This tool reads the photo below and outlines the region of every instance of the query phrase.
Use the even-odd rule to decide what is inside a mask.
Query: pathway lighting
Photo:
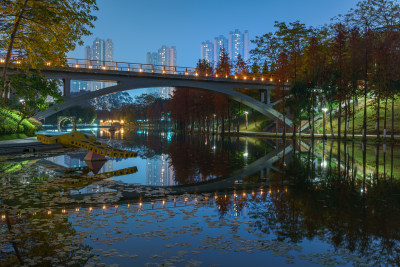
[[[246,131],[248,128],[248,112],[246,111],[243,113],[245,114],[246,122]]]
[[[263,76],[261,79],[263,82],[265,80]]]
[[[323,115],[323,138],[325,141],[326,137],[326,128],[325,130],[326,126],[326,113],[328,110],[325,106],[323,109],[322,107]]]

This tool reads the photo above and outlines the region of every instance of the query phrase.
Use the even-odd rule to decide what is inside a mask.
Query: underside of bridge
[[[286,118],[280,113],[273,108],[273,105],[264,103],[242,93],[236,91],[235,89],[250,89],[261,90],[266,93],[262,95],[269,97],[269,93],[273,86],[239,82],[198,79],[172,78],[163,76],[159,77],[135,76],[92,75],[87,73],[57,73],[51,72],[46,74],[47,77],[58,78],[62,78],[64,82],[64,91],[65,95],[64,102],[60,104],[51,106],[49,109],[36,115],[36,118],[42,117],[45,118],[65,109],[87,102],[92,99],[103,96],[120,92],[136,89],[159,87],[175,87],[190,88],[209,91],[223,94],[234,100],[239,102],[276,121],[285,122],[287,126],[292,127],[292,121]],[[69,97],[70,80],[76,80],[111,81],[116,81],[117,85],[97,90],[75,97]]]

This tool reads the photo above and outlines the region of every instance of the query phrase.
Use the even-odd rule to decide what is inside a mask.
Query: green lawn
[[[367,105],[367,134],[376,134],[376,110],[370,101]],[[355,121],[355,125],[354,129],[356,134],[361,134],[363,126],[363,115],[364,113],[363,108],[364,106],[361,100],[359,104],[356,108]],[[400,99],[395,102],[395,115],[394,122],[395,120],[394,131],[395,134],[400,134]],[[392,117],[391,108],[392,102],[388,100],[387,121],[387,135],[391,135],[391,126]],[[381,104],[380,119],[380,131],[383,135],[384,123],[384,100]],[[338,121],[336,116],[334,114],[333,119],[333,126],[334,134],[337,135],[338,129]],[[330,125],[329,114],[328,112],[326,122],[326,133],[329,134],[330,132]],[[344,110],[341,115],[343,115],[341,125],[341,133],[344,134],[345,129],[344,114]],[[321,119],[317,124],[317,133],[322,133],[322,126],[323,124]],[[352,119],[350,119],[349,129],[347,133],[351,134],[353,130]]]

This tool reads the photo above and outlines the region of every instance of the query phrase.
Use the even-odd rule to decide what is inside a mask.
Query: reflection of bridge
[[[52,67],[50,61],[47,65],[41,72],[48,78],[55,78],[62,79],[64,84],[64,92],[65,102],[61,104],[54,106],[43,112],[39,113],[36,117],[47,117],[67,108],[87,101],[91,99],[114,93],[135,89],[158,87],[184,87],[210,91],[226,95],[232,99],[242,103],[248,106],[272,119],[283,121],[283,115],[273,109],[273,105],[270,102],[270,92],[275,86],[273,78],[255,74],[243,75],[219,75],[215,73],[208,73],[202,76],[197,69],[191,68],[172,66],[163,66],[144,64],[117,62],[106,62],[75,59],[67,59],[67,67]],[[78,80],[112,82],[117,84],[117,85],[89,92],[85,94],[72,98],[70,94],[70,88],[71,80]],[[237,91],[234,89],[241,89],[256,90],[260,91],[260,101]],[[23,59],[17,57],[12,58],[13,67],[23,63]],[[286,118],[285,121],[288,126],[292,126],[292,121]],[[0,53],[0,67],[2,64],[1,58],[5,56]],[[57,111],[53,110],[57,107]]]
[[[282,159],[283,157],[291,152],[293,148],[290,145],[282,149],[275,150],[241,169],[236,171],[229,177],[223,177],[189,185],[171,186],[141,186],[117,183],[109,185],[108,188],[119,190],[122,195],[121,200],[135,199],[143,196],[142,189],[149,189],[149,195],[153,195],[152,191],[156,191],[155,197],[162,195],[174,195],[199,193],[223,191],[228,191],[237,187],[246,188],[246,183],[242,183],[242,179],[250,176],[254,174],[260,174],[261,178],[266,179],[268,182],[270,170],[279,171],[272,165]]]

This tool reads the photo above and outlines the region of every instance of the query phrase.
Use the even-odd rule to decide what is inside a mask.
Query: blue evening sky
[[[119,61],[145,63],[147,51],[155,51],[164,44],[168,46],[177,46],[177,66],[195,66],[197,61],[200,57],[200,43],[206,40],[211,40],[221,34],[228,36],[228,32],[238,28],[241,32],[248,29],[251,41],[256,36],[273,30],[274,20],[287,22],[299,20],[307,25],[315,26],[329,23],[331,18],[339,14],[345,13],[351,8],[356,6],[357,0],[254,0],[247,1],[235,0],[226,1],[218,0],[170,0],[166,1],[158,0],[98,0],[99,11],[97,13],[98,19],[95,23],[95,27],[92,31],[94,35],[84,38],[85,45],[92,45],[93,40],[97,37],[104,39],[111,38],[114,43],[114,60]],[[69,57],[84,58],[84,47],[77,47],[75,51],[69,53]],[[250,45],[250,49],[254,46]]]

